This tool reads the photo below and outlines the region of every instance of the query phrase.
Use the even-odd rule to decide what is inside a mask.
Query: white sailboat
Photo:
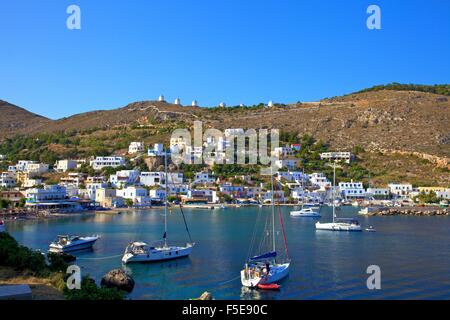
[[[243,269],[240,272],[242,286],[253,288],[273,288],[269,286],[273,283],[275,289],[278,288],[277,282],[288,276],[289,272],[290,262],[281,214],[279,211],[280,225],[282,229],[286,258],[282,259],[279,258],[276,249],[275,217],[274,194],[274,187],[273,174],[272,176],[272,198],[271,202],[272,208],[272,213],[271,217],[267,217],[266,226],[267,227],[266,232],[267,238],[265,238],[271,242],[271,248],[262,252],[255,256],[248,258]],[[270,231],[269,221],[272,228]]]
[[[167,237],[167,220],[168,202],[167,198],[168,194],[167,158],[167,157],[167,150],[165,153],[165,198],[164,221],[164,232],[163,239],[152,244],[138,241],[130,243],[127,247],[121,261],[125,264],[137,262],[151,262],[169,260],[185,257],[189,256],[195,244],[192,240],[180,203],[180,208],[188,235],[190,241],[182,245],[169,244]]]
[[[335,191],[334,189],[336,184],[336,165],[334,162],[333,171],[333,189],[332,193],[333,201],[332,200],[333,206],[333,221],[329,223],[321,223],[320,221],[316,223],[316,230],[339,231],[362,231],[361,225],[357,219],[349,218],[336,218],[334,195]]]

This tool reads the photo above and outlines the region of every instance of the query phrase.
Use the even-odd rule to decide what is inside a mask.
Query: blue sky
[[[241,103],[252,104],[272,100],[280,102],[310,101],[351,92],[377,84],[393,82],[430,84],[450,82],[450,1],[444,0],[329,1],[277,0],[139,0],[132,1],[72,0],[12,1],[0,0],[0,98],[51,118],[58,118],[85,111],[120,107],[134,101],[155,99],[163,93],[169,101],[179,97],[186,105],[196,98],[202,106],[213,106],[225,101],[229,106]],[[380,5],[382,15],[382,30],[368,30],[366,26],[367,8],[371,4]],[[68,30],[66,26],[67,8],[71,3],[81,7],[81,30]]]

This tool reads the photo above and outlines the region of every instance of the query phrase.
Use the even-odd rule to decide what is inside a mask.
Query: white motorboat
[[[373,207],[367,207],[365,208],[364,208],[360,210],[359,210],[358,214],[363,215],[369,215],[369,214],[374,212],[377,210]]]
[[[191,237],[182,208],[180,203],[180,210],[182,214],[187,233],[190,241],[184,244],[180,245],[169,244],[167,237],[167,222],[168,200],[167,201],[168,189],[167,162],[167,152],[165,152],[165,182],[165,193],[164,230],[163,239],[154,244],[149,244],[145,242],[138,241],[132,242],[126,247],[122,260],[123,264],[138,262],[152,262],[169,260],[186,257],[191,253],[195,243],[193,243]]]
[[[316,230],[339,231],[363,231],[357,219],[351,218],[342,218],[338,219],[336,216],[334,190],[336,183],[336,163],[334,163],[333,170],[333,190],[332,194],[333,198],[333,210],[332,212],[333,218],[332,222],[326,223],[317,222],[315,226]]]
[[[369,227],[365,229],[365,231],[370,232],[376,232],[376,230],[373,226],[369,226]]]
[[[266,216],[266,220],[264,234],[263,238],[259,244],[256,244],[255,237],[253,237],[249,252],[251,252],[253,248],[257,247],[260,254],[249,258],[247,260],[244,267],[240,273],[241,282],[244,287],[256,288],[260,285],[265,285],[274,284],[288,276],[289,272],[290,262],[284,230],[283,222],[280,210],[278,212],[283,239],[285,254],[284,258],[278,256],[276,249],[276,238],[277,234],[275,227],[274,185],[273,176],[272,174],[272,198],[271,202],[272,210],[272,214]],[[264,247],[271,246],[270,251]],[[264,214],[264,212],[260,210],[260,214]]]
[[[6,232],[6,226],[4,221],[2,220],[0,220],[0,232]]]
[[[338,231],[362,231],[361,225],[359,223],[356,219],[348,218],[336,218],[333,222],[327,223],[316,222],[316,228],[317,230]]]
[[[302,208],[301,210],[297,211],[291,211],[290,214],[293,217],[306,217],[319,218],[321,217],[320,213],[311,208]]]
[[[97,235],[92,236],[84,237],[73,235],[59,235],[56,240],[49,245],[49,251],[56,253],[63,253],[75,251],[79,250],[83,250],[92,248],[95,243],[100,237]]]

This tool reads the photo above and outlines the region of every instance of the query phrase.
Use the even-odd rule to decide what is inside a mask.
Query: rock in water
[[[200,296],[198,300],[213,300],[213,297],[211,293],[206,291],[207,292],[205,292]]]
[[[133,290],[135,283],[131,276],[126,273],[125,271],[119,269],[110,270],[107,274],[102,277],[101,284],[102,287],[111,288],[117,288],[117,289],[125,291],[129,293]]]

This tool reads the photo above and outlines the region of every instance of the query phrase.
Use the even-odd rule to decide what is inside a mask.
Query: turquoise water
[[[450,217],[358,217],[364,228],[372,224],[377,229],[377,233],[337,233],[315,230],[313,219],[289,217],[289,212],[293,208],[281,208],[284,219],[289,251],[292,260],[289,278],[282,282],[282,290],[278,292],[247,291],[242,288],[238,276],[248,252],[249,245],[258,212],[264,214],[270,214],[270,208],[247,208],[216,210],[196,210],[184,209],[196,246],[189,258],[160,263],[131,265],[125,266],[136,281],[135,290],[128,296],[133,299],[187,299],[198,296],[206,290],[211,291],[216,299],[450,299]],[[152,241],[163,237],[163,216],[161,210],[132,211],[117,215],[104,214],[70,217],[46,221],[18,221],[8,223],[8,230],[22,244],[36,249],[47,250],[49,243],[59,234],[99,234],[103,237],[96,243],[93,251],[77,253],[77,263],[85,274],[89,274],[97,280],[112,268],[121,268],[120,256],[128,243],[134,240]],[[169,216],[169,238],[173,240],[186,240],[187,236],[178,209]],[[381,290],[368,290],[366,286],[366,270],[369,265],[378,265],[381,269]],[[339,212],[340,217],[356,217],[357,208],[346,207]],[[321,221],[331,220],[331,208],[323,207]]]

